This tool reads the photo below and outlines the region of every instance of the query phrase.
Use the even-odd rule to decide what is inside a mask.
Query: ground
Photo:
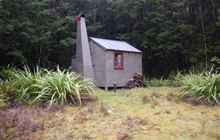
[[[117,93],[112,92],[108,92],[98,89],[94,90],[94,95],[99,99],[89,99],[83,107],[76,107],[66,106],[62,109],[57,111],[52,111],[48,114],[41,115],[35,119],[37,120],[44,120],[44,124],[43,129],[40,129],[31,133],[32,136],[40,137],[38,138],[43,139],[51,140],[76,139],[135,139],[139,140],[144,139],[156,140],[173,139],[181,140],[185,139],[206,140],[220,140],[220,106],[214,106],[196,105],[182,100],[179,96],[181,93],[181,88],[169,87],[162,87],[158,88],[151,87],[153,88],[140,88],[129,90],[118,90]]]

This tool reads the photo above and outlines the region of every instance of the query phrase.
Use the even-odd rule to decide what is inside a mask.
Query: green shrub
[[[36,97],[36,88],[34,87],[34,83],[35,85],[39,79],[42,79],[44,70],[37,67],[34,72],[30,72],[32,71],[27,67],[24,67],[24,70],[17,69],[13,68],[7,69],[2,69],[4,70],[0,72],[3,77],[5,80],[2,85],[1,87],[2,91],[7,93],[9,101],[11,101],[24,104],[26,105],[30,105],[31,104],[34,97]]]
[[[178,72],[173,78],[173,83],[178,86],[182,86],[183,84],[183,82],[182,81],[185,75],[186,74],[181,73],[183,72]]]
[[[211,60],[212,66],[215,72],[220,73],[220,58],[219,58],[215,56],[215,58],[214,56]]]
[[[2,77],[6,80],[0,85],[1,91],[5,92],[9,99],[9,101],[17,102],[17,103],[26,105],[45,104],[43,103],[49,104],[49,108],[53,104],[77,104],[77,103],[81,104],[81,94],[90,94],[94,85],[88,80],[83,78],[77,74],[66,71],[61,71],[58,66],[57,71],[49,71],[45,69],[36,68],[33,73],[29,68],[25,67],[24,66],[24,70],[14,69],[8,69],[1,72]]]
[[[180,76],[181,77],[179,81],[183,86],[186,92],[185,91],[183,95],[186,97],[196,97],[197,100],[201,100],[206,101],[212,104],[215,103],[220,104],[220,75],[218,74],[214,74],[207,72],[206,73],[198,74],[196,74],[192,73]]]
[[[16,70],[15,68],[11,66],[6,66],[8,67],[2,67],[0,73],[0,79],[6,80],[15,79],[14,74]]]
[[[196,100],[204,101],[204,102],[212,104],[219,104],[220,106],[220,74],[213,73],[209,72],[202,73],[190,72],[189,74],[185,74],[181,72],[178,72],[174,77],[174,75],[169,77],[168,79],[162,79],[164,78],[158,79],[154,78],[147,81],[148,82],[148,86],[157,86],[155,87],[164,86],[182,86],[184,89],[183,96],[186,97],[196,98]]]

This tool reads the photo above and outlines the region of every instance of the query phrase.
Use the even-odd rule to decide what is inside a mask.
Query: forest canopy
[[[188,70],[193,68],[200,69],[210,68],[213,58],[219,60],[220,52],[220,1],[216,0],[128,0],[36,0],[1,0],[0,3],[0,66],[4,66],[11,64],[19,67],[25,64],[31,67],[38,65],[47,68],[54,68],[58,65],[63,68],[67,68],[71,66],[71,58],[74,54],[75,50],[76,30],[76,23],[75,18],[82,10],[86,15],[88,34],[90,36],[127,41],[142,51],[143,51],[143,69],[145,75],[163,75],[168,74],[173,71],[182,70]]]

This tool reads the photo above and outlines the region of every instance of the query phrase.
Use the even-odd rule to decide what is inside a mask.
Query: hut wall
[[[114,51],[107,51],[106,56],[106,86],[108,87],[112,87],[114,83],[116,83],[118,87],[124,87],[130,79],[132,79],[135,73],[137,72],[142,74],[142,53],[124,52],[124,69],[122,70],[114,69]]]
[[[97,86],[102,87],[106,87],[106,51],[93,42],[91,40],[89,43],[91,51],[92,61],[93,66],[94,70],[94,81]]]

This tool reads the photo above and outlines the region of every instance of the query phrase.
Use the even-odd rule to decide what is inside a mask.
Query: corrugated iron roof
[[[124,51],[131,52],[141,53],[141,51],[132,46],[126,42],[122,41],[113,40],[105,39],[90,37],[90,39],[105,49],[110,50]]]

